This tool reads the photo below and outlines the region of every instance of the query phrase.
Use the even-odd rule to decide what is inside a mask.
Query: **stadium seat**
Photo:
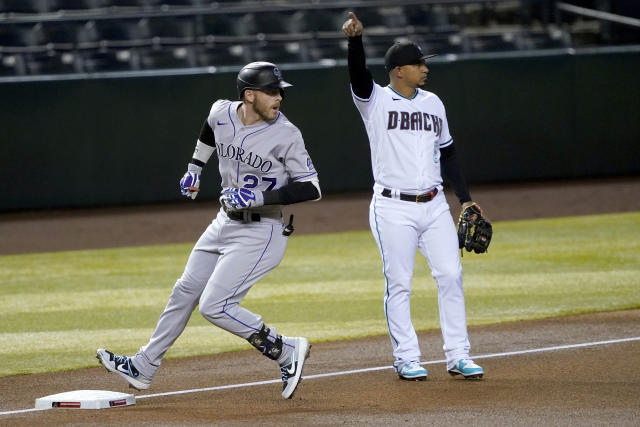
[[[544,49],[565,48],[570,46],[568,35],[564,34],[565,33],[552,34],[547,31],[523,31],[523,38],[525,41],[525,46],[530,49]]]
[[[431,5],[408,5],[404,7],[404,13],[407,18],[408,24],[414,26],[421,26],[425,27],[429,25],[430,16],[431,12]]]
[[[210,35],[217,36],[232,36],[237,35],[240,33],[237,28],[237,22],[233,20],[233,15],[231,16],[223,14],[211,14],[207,15],[202,15],[197,18],[197,33],[202,36]]]
[[[346,10],[322,9],[315,10],[308,10],[300,11],[292,15],[291,20],[291,30],[294,32],[341,32],[341,27],[348,16]]]
[[[44,44],[51,43],[55,45],[74,45],[81,41],[80,33],[82,32],[85,22],[81,21],[46,21],[39,24],[41,28]]]
[[[0,46],[10,47],[20,47],[36,45],[41,43],[41,35],[37,24],[29,23],[27,24],[0,24]]]
[[[0,76],[6,77],[15,76],[21,76],[26,74],[26,68],[23,56],[17,53],[7,54],[0,53]]]
[[[213,1],[207,0],[160,0],[160,4],[172,7],[183,7],[204,6],[209,5]]]
[[[81,67],[76,54],[73,52],[58,52],[50,50],[49,51],[37,52],[25,54],[26,65],[29,75],[66,74],[80,72]]]
[[[386,27],[394,29],[404,28],[408,25],[408,21],[403,8],[401,7],[382,7],[377,10],[379,14],[382,18],[383,22]]]
[[[190,16],[177,16],[173,17],[156,17],[145,19],[141,25],[146,25],[145,36],[152,38],[158,38],[160,43],[175,43],[179,44],[192,43],[195,38],[195,28],[194,17]]]
[[[196,57],[198,65],[204,67],[214,66],[218,67],[222,66],[239,65],[244,65],[254,60],[250,54],[251,50],[245,46],[240,44],[220,44],[212,46],[200,46],[196,47]]]
[[[253,13],[252,16],[253,25],[252,30],[253,33],[276,34],[291,33],[291,23],[293,12],[284,11],[282,12],[265,12]]]
[[[385,26],[384,18],[379,12],[377,8],[371,7],[367,7],[365,8],[361,7],[359,8],[355,8],[353,11],[366,28],[383,27]],[[349,17],[345,14],[343,22]],[[340,25],[337,29],[341,29]]]
[[[345,37],[334,37],[330,38],[319,38],[314,40],[310,47],[310,53],[314,61],[330,60],[343,60],[347,58],[347,41]]]
[[[140,60],[141,69],[165,69],[188,68],[196,66],[196,57],[192,46],[184,45],[185,46],[161,47],[153,47],[139,50]]]
[[[444,40],[448,45],[448,35],[430,35],[426,37],[422,35],[414,34],[387,34],[381,33],[379,34],[369,34],[365,36],[364,43],[367,57],[374,58],[374,57],[383,58],[390,46],[397,42],[411,41],[419,44],[426,52],[433,39],[441,41]]]
[[[384,56],[389,47],[397,41],[408,40],[408,37],[399,37],[392,35],[378,34],[380,35],[365,35],[363,39],[366,54],[367,58],[379,58]]]
[[[414,39],[421,47],[423,51],[428,54],[433,53],[440,55],[451,53],[462,53],[466,52],[465,38],[460,33],[453,31],[449,32],[446,32],[423,35],[416,35]]]
[[[253,56],[260,61],[266,61],[279,64],[305,62],[311,60],[311,56],[306,41],[269,41],[267,42],[260,42],[253,46]]]
[[[365,47],[368,58],[381,58],[394,41],[402,39],[418,41],[426,52],[451,53],[499,51],[519,49],[541,49],[619,43],[640,43],[639,33],[616,33],[619,26],[611,24],[605,27],[600,22],[563,13],[553,18],[547,1],[520,1],[488,2],[481,0],[399,5],[359,2],[352,8],[337,2],[325,6],[316,0],[306,3],[304,8],[295,10],[289,0],[281,0],[272,8],[264,8],[264,3],[253,0],[0,0],[0,13],[25,14],[89,10],[96,13],[132,12],[148,12],[136,18],[118,18],[113,15],[85,21],[71,19],[63,13],[55,20],[45,19],[38,23],[0,23],[0,46],[16,52],[26,48],[23,53],[10,56],[4,51],[2,74],[20,74],[71,72],[84,64],[92,70],[173,68],[212,65],[241,65],[256,59],[290,63],[346,59],[346,40],[340,29],[350,9],[355,12],[368,30],[365,34]],[[548,25],[554,19],[561,19],[567,26]],[[629,13],[640,12],[640,6],[627,6]],[[182,14],[189,6],[194,8],[194,15]],[[24,52],[42,52],[47,45],[50,53],[28,54]],[[59,53],[76,51],[82,52],[76,56]],[[611,1],[619,9],[622,3]]]
[[[117,42],[130,41],[142,38],[146,36],[145,30],[144,21],[139,19],[105,19],[101,20],[90,21],[85,24],[82,35],[83,41],[92,42],[100,41],[111,42]]]
[[[482,6],[482,11],[483,25],[505,25],[524,24],[531,19],[530,18],[527,8],[523,8],[522,5],[517,2],[501,2],[497,3],[487,3]]]
[[[234,23],[234,33],[238,35],[245,36],[252,36],[256,34],[255,13],[245,13],[230,17]]]
[[[110,71],[125,71],[139,69],[136,52],[130,49],[99,49],[97,50],[86,50],[81,53],[83,66],[83,70],[90,73]]]
[[[49,11],[48,5],[48,0],[0,0],[0,13],[13,13],[30,14],[45,13]]]
[[[50,0],[50,10],[52,11],[71,10],[75,11],[84,10],[89,10],[100,7],[103,3],[99,0]]]
[[[104,6],[108,7],[137,8],[145,8],[156,5],[162,2],[158,0],[104,0]]]
[[[432,30],[437,30],[440,28],[445,28],[454,23],[450,21],[449,10],[441,5],[436,4],[434,5],[409,5],[404,7],[404,11],[409,25],[420,27],[427,27]],[[451,14],[455,17],[455,12]]]
[[[517,50],[518,48],[515,43],[514,34],[481,34],[470,37],[470,45],[472,52],[487,52],[508,51]]]

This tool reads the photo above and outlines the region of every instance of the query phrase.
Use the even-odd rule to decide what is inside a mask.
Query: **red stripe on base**
[[[120,400],[110,401],[109,403],[110,407],[119,406],[123,406],[127,404],[127,403],[126,399],[122,399]]]
[[[80,408],[81,406],[81,402],[53,402],[52,406],[54,407],[67,408]]]

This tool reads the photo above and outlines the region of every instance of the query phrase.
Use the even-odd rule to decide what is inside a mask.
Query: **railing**
[[[211,15],[220,14],[228,15],[250,13],[314,10],[349,9],[380,7],[392,7],[416,5],[440,5],[447,6],[473,4],[521,3],[521,0],[398,0],[394,1],[384,0],[359,0],[327,1],[311,0],[305,1],[295,0],[279,1],[268,0],[248,2],[212,2],[205,6],[177,6],[163,5],[136,7],[129,7],[113,6],[105,8],[82,10],[60,10],[52,12],[37,14],[11,13],[0,13],[0,23],[29,23],[53,21],[94,20],[127,19],[177,16]],[[548,0],[533,0],[538,3],[548,2]]]
[[[640,20],[632,17],[628,17],[603,11],[595,10],[577,6],[566,3],[560,2],[556,4],[556,8],[561,11],[567,12],[578,15],[596,19],[602,21],[606,21],[638,28],[640,28]]]

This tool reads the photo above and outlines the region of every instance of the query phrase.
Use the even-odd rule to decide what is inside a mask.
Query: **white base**
[[[100,409],[114,407],[133,405],[135,404],[135,395],[101,390],[75,390],[39,398],[35,400],[35,409],[69,408],[72,409]]]

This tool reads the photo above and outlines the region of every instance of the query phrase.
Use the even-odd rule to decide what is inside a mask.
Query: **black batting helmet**
[[[242,68],[237,77],[238,98],[242,98],[244,90],[249,89],[261,90],[264,89],[280,89],[281,94],[283,94],[283,88],[291,87],[292,85],[284,81],[280,71],[275,64],[268,62],[254,62],[248,64]]]

